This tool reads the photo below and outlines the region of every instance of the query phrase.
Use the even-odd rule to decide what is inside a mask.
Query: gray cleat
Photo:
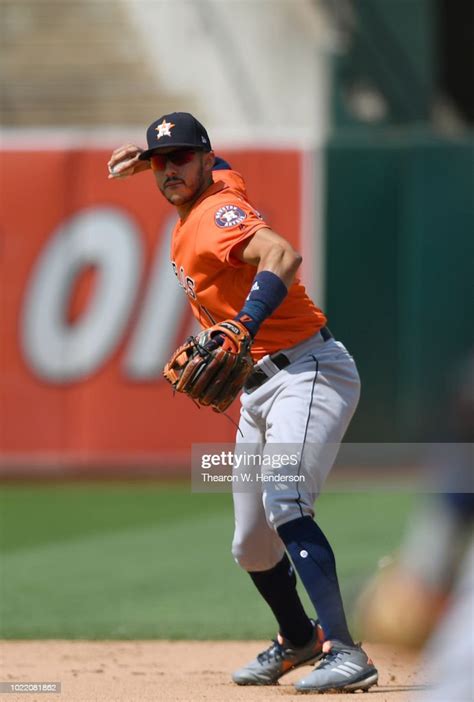
[[[313,622],[314,632],[310,641],[303,647],[295,647],[286,639],[279,634],[270,647],[261,653],[247,665],[233,673],[232,680],[239,685],[269,685],[276,684],[279,679],[291,670],[303,665],[309,665],[317,661],[322,655],[322,644],[324,640],[324,634],[318,622]]]
[[[378,682],[378,672],[369,658],[360,646],[349,647],[338,641],[329,641],[324,644],[324,655],[315,669],[307,676],[295,684],[296,690],[300,692],[314,692],[341,691],[354,692],[359,689],[366,691]]]

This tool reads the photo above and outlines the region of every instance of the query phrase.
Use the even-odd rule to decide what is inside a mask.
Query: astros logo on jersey
[[[156,127],[157,135],[157,137],[158,141],[161,137],[166,136],[171,136],[171,129],[176,126],[174,124],[163,119],[163,122]]]
[[[242,209],[232,204],[228,204],[223,206],[215,212],[215,224],[221,228],[228,228],[236,226],[246,219],[247,215]]]

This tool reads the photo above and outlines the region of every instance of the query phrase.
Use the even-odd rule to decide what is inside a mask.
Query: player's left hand
[[[203,406],[211,406],[216,412],[224,412],[238,395],[253,368],[253,362],[249,350],[253,339],[244,325],[234,320],[226,320],[203,331],[195,337],[189,337],[183,345],[176,350],[164,368],[164,376],[176,391],[184,393]]]

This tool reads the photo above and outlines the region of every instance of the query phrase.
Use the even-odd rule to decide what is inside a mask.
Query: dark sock
[[[310,620],[305,612],[296,589],[296,575],[286,553],[282,560],[271,569],[265,571],[249,572],[250,577],[261,594],[272,610],[279,625],[280,633],[296,647],[305,645],[311,637],[314,630]]]
[[[277,529],[279,535],[284,543],[298,573],[317,612],[320,623],[324,631],[326,640],[336,639],[348,645],[355,645],[348,629],[338,582],[334,555],[331,547],[324,534],[311,517],[303,517],[284,524]]]

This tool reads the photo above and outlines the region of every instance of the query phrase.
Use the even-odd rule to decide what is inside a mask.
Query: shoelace
[[[344,650],[336,650],[332,649],[332,650],[325,654],[324,654],[318,667],[318,669],[322,669],[332,665],[337,662],[344,652]]]
[[[266,662],[273,658],[278,661],[282,659],[284,655],[284,650],[280,643],[275,639],[269,648],[257,655],[258,662],[262,664]]]

